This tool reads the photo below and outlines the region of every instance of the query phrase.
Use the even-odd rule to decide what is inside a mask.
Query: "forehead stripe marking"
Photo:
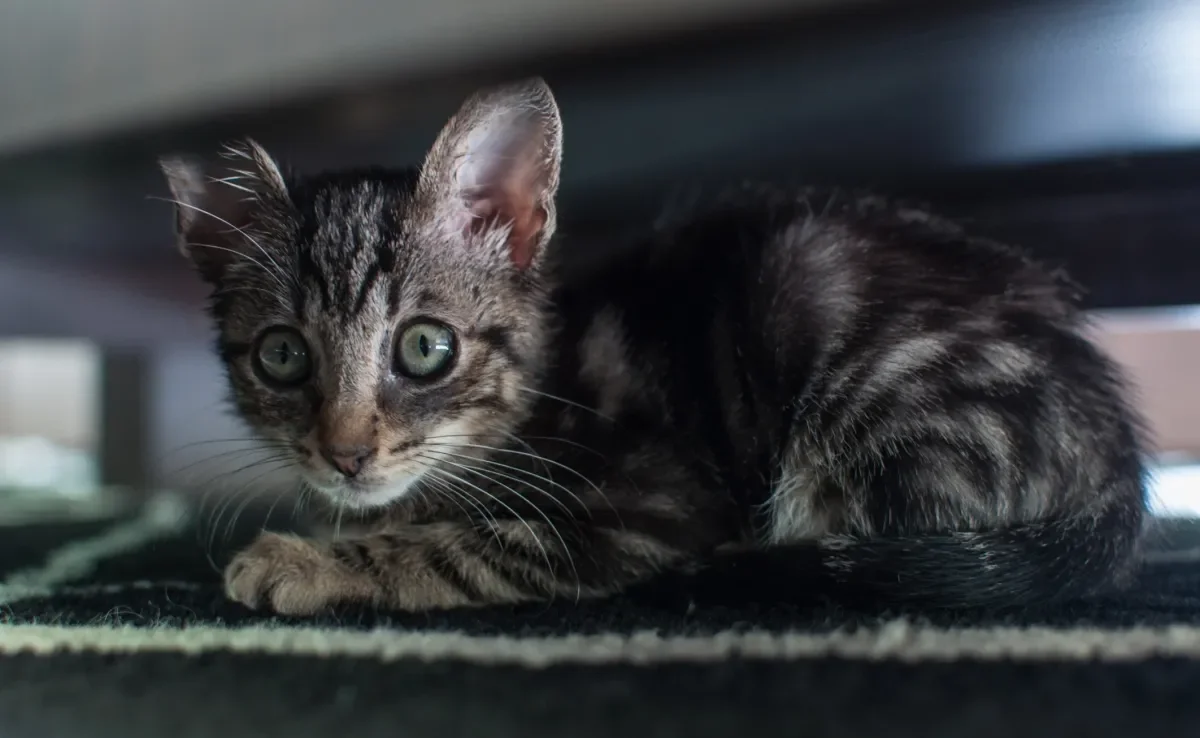
[[[310,279],[316,284],[323,307],[329,306],[332,302],[328,283],[319,266],[315,261],[309,248],[303,248],[300,253],[299,270],[302,278]]]
[[[348,314],[349,319],[356,317],[361,313],[365,306],[367,299],[381,272],[381,266],[379,261],[374,261],[368,268],[355,298],[353,306]]]

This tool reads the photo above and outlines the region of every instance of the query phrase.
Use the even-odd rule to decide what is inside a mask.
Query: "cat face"
[[[291,456],[308,484],[349,508],[379,507],[405,496],[421,481],[434,486],[470,477],[464,464],[505,439],[526,416],[547,340],[545,250],[554,230],[562,129],[553,96],[543,82],[535,80],[481,93],[469,99],[439,135],[420,170],[412,173],[346,173],[288,181],[268,154],[252,141],[226,151],[227,164],[214,170],[186,157],[165,158],[161,163],[177,203],[179,247],[213,289],[212,310],[235,404],[241,416],[271,444]]]

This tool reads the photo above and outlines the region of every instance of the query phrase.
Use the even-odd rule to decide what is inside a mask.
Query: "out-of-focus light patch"
[[[1153,514],[1166,517],[1200,517],[1200,464],[1160,466],[1153,471],[1150,487],[1150,503]]]
[[[1200,305],[1179,305],[1179,306],[1093,310],[1089,314],[1097,324],[1106,328],[1124,332],[1147,331],[1159,333],[1167,331],[1200,331]],[[1200,72],[1196,83],[1200,86]]]
[[[86,451],[61,445],[43,437],[29,436],[0,437],[0,527],[52,521],[110,518],[128,508],[127,495],[116,489],[98,485],[95,459]]]
[[[1131,151],[1150,152],[1194,147],[1200,140],[1200,4],[1194,0],[1141,0],[1131,4],[1093,2],[1069,4],[1048,13],[1033,2],[998,15],[1006,32],[998,32],[974,53],[983,76],[977,88],[989,90],[975,106],[970,150],[963,154],[975,164],[1029,162],[1100,156]]]
[[[1147,122],[1162,139],[1185,144],[1194,143],[1200,124],[1200,3],[1177,0],[1145,15],[1147,24],[1143,39],[1145,52],[1150,55],[1152,78],[1157,88],[1146,97],[1152,103],[1143,112]]]
[[[85,497],[95,492],[97,476],[94,459],[86,452],[61,445],[40,437],[0,437],[0,489],[4,490],[0,497],[13,494],[20,490],[35,491],[39,494],[67,497]]]

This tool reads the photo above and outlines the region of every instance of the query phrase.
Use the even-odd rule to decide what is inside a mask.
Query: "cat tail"
[[[1127,586],[1136,570],[1143,520],[1143,506],[1132,504],[1104,509],[1097,514],[1046,520],[991,531],[933,534],[914,537],[876,538],[832,537],[816,541],[719,552],[706,562],[672,578],[690,602],[743,602],[750,601],[820,603],[872,608],[900,606],[941,609],[993,609],[1050,604],[1098,595]]]

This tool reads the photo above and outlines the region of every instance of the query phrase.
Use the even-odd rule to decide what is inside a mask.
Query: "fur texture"
[[[213,288],[212,310],[237,409],[267,442],[291,455],[306,482],[342,509],[373,512],[371,530],[334,542],[266,534],[236,558],[225,573],[228,595],[249,606],[306,615],[343,602],[418,609],[610,595],[665,574],[686,575],[714,566],[774,567],[780,591],[837,593],[938,606],[1005,605],[1085,595],[1120,582],[1133,570],[1145,507],[1140,426],[1115,367],[1088,341],[1072,284],[1004,245],[974,238],[939,218],[874,199],[747,187],[668,220],[624,256],[586,278],[559,283],[572,244],[552,239],[562,140],[558,113],[549,88],[537,80],[481,93],[468,101],[439,137],[420,170],[351,172],[292,180],[252,141],[229,151],[231,162],[216,171],[186,157],[162,162],[177,201],[180,245]]]

